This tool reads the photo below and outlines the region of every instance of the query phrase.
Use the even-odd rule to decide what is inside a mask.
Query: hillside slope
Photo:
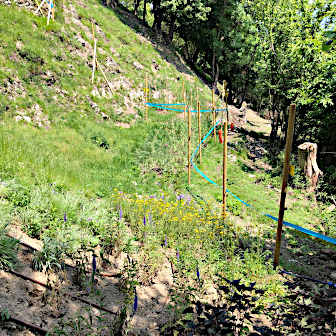
[[[19,249],[17,271],[51,285],[56,291],[49,291],[7,272],[15,261],[11,255],[0,254],[0,287],[7,289],[0,293],[0,310],[54,332],[103,335],[112,332],[155,335],[170,326],[195,297],[214,302],[220,298],[216,286],[223,283],[223,278],[244,279],[244,283],[255,282],[257,288],[265,289],[265,294],[258,302],[259,307],[271,307],[282,300],[288,289],[284,284],[285,279],[272,269],[272,248],[275,224],[260,214],[266,210],[276,216],[279,178],[272,178],[271,167],[261,160],[267,155],[265,138],[269,129],[268,123],[249,110],[247,126],[235,130],[230,136],[229,188],[246,201],[255,205],[256,211],[249,211],[232,198],[228,199],[229,217],[223,222],[220,213],[221,192],[193,173],[191,186],[187,189],[187,126],[182,111],[149,109],[149,121],[145,120],[144,87],[147,74],[151,102],[182,103],[185,88],[188,104],[195,106],[197,92],[203,109],[208,107],[212,99],[210,90],[191,72],[178,55],[161,43],[129,13],[104,7],[98,0],[60,2],[55,19],[47,26],[45,17],[34,15],[35,1],[0,1],[0,107],[0,248],[10,246],[7,250],[16,250],[8,242],[7,232],[36,249],[24,246]],[[325,246],[287,230],[282,265],[328,280],[336,265],[319,259],[319,252]],[[313,208],[306,196],[291,188],[287,217],[296,223],[335,236],[332,222],[320,217],[321,207],[315,204]],[[220,184],[221,145],[212,139],[204,145],[201,169]],[[112,316],[98,313],[96,308],[85,308],[84,304],[64,297],[69,292],[113,311]],[[91,84],[93,48],[92,22],[97,40],[97,59],[99,65]],[[211,115],[202,114],[201,133],[206,133],[212,126]],[[192,149],[198,144],[197,118],[192,118]],[[26,330],[6,323],[4,329],[11,335],[25,334]],[[273,328],[271,315],[255,322],[257,326]],[[315,260],[309,266],[303,265],[309,258]],[[314,254],[303,255],[314,248]],[[252,138],[253,134],[260,135],[260,139]],[[287,246],[294,250],[286,253]],[[231,106],[230,114],[237,110]],[[15,3],[25,5],[21,9]]]

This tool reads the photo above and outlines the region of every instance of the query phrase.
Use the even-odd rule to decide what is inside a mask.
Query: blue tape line
[[[165,106],[173,106],[184,105],[182,106],[186,105],[184,103],[170,104],[155,103],[156,105]]]
[[[164,107],[165,106],[172,106],[185,105],[183,104],[169,104],[151,103],[147,102],[146,104],[150,106],[155,108],[159,108],[167,110],[180,112],[184,112],[184,110],[179,109],[175,109]],[[200,110],[200,112],[204,113],[208,112],[212,112],[212,110]],[[226,109],[217,109],[214,111],[226,111]],[[199,112],[196,110],[191,110],[190,112],[195,113]]]
[[[291,228],[311,236],[315,237],[333,244],[336,245],[336,239],[332,238],[316,232],[309,230],[294,224],[283,220],[283,224]],[[208,138],[220,121],[218,121],[215,126],[210,129],[210,130],[201,141],[201,143],[197,147],[193,154],[192,154],[190,162],[197,172],[206,180],[210,183],[219,187],[220,187],[217,183],[212,180],[201,171],[193,161],[194,158],[198,152],[201,144]],[[237,196],[230,191],[231,190],[226,189],[227,192],[236,199],[240,202],[247,206],[247,207],[254,208],[253,206],[242,200]],[[269,214],[265,213],[261,214],[275,221],[278,221],[278,218]]]
[[[53,2],[49,2],[50,1],[46,0],[49,5],[51,3],[51,8],[53,8],[54,7]]]
[[[284,221],[283,223],[287,226],[304,233],[311,236],[318,238],[336,245],[336,239],[329,237],[324,235],[301,227],[297,225],[293,224],[289,222]],[[278,218],[268,214],[263,214],[266,216],[270,218],[275,221],[278,221]]]
[[[145,103],[148,105],[155,108],[159,108],[172,111],[180,112],[184,112],[184,110],[178,109],[167,108],[162,106],[151,103]]]

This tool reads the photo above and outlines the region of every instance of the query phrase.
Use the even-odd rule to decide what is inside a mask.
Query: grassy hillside
[[[84,3],[77,1],[63,1],[63,8],[57,8],[56,19],[47,27],[45,17],[37,16],[28,10],[0,5],[1,20],[0,25],[0,218],[2,236],[7,225],[15,226],[33,238],[43,241],[44,257],[36,255],[43,268],[56,256],[61,261],[67,259],[78,260],[78,253],[100,252],[99,267],[103,270],[102,257],[129,255],[119,270],[126,295],[124,309],[131,313],[135,288],[146,288],[167,263],[173,270],[170,300],[175,304],[175,313],[181,312],[190,302],[193,295],[213,300],[213,282],[222,283],[222,277],[257,283],[257,287],[265,289],[266,293],[258,302],[259,308],[281,301],[287,290],[282,277],[272,269],[272,252],[275,223],[261,216],[262,211],[277,215],[279,178],[273,178],[260,157],[254,163],[249,156],[252,141],[238,133],[231,141],[229,171],[229,188],[240,197],[254,205],[257,211],[249,211],[231,197],[228,201],[229,216],[224,223],[220,216],[221,189],[209,185],[193,172],[191,187],[186,189],[187,124],[182,115],[173,111],[149,110],[149,121],[144,120],[144,82],[147,73],[150,89],[150,101],[171,103],[183,101],[182,86],[186,89],[188,102],[195,105],[197,88],[202,106],[210,106],[211,92],[190,70],[174,52],[162,44],[130,14],[105,8],[98,0],[89,0]],[[315,256],[324,245],[287,230],[282,262],[284,266],[327,279],[335,265],[329,268]],[[317,204],[312,208],[310,200],[300,192],[291,189],[286,219],[303,226],[336,236],[324,208]],[[216,181],[220,182],[221,146],[211,139],[203,151],[202,169]],[[91,84],[93,46],[92,21],[98,41],[97,59],[112,87],[112,93],[99,68]],[[205,134],[211,124],[209,117],[202,117],[202,129]],[[197,119],[193,118],[193,149],[197,142]],[[303,266],[307,257],[315,259],[312,264]],[[146,317],[145,307],[139,307],[140,315]],[[201,273],[202,284],[196,280],[197,270]],[[14,259],[7,263],[0,257],[0,265],[8,266]],[[255,167],[259,160],[264,168]],[[296,255],[304,257],[294,261]],[[139,328],[137,321],[132,328]]]

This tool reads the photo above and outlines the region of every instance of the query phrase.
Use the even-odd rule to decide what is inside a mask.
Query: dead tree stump
[[[317,144],[308,142],[306,142],[298,146],[299,152],[298,150],[299,156],[299,166],[303,169],[306,176],[310,179],[311,183],[311,187],[309,188],[309,192],[315,191],[318,183],[319,177],[323,175],[322,171],[319,168],[317,164]]]

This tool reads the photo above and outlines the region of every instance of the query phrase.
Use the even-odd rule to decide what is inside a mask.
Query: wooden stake
[[[188,185],[190,185],[191,179],[191,161],[190,163],[191,155],[191,110],[189,106],[188,109]]]
[[[146,103],[145,108],[145,119],[147,122],[148,118],[148,104],[147,106],[148,98],[148,76],[146,72],[145,83],[145,105]]]
[[[96,48],[97,46],[96,39],[94,39],[94,46],[93,61],[92,77],[91,79],[92,85],[94,82],[95,73],[96,67]]]
[[[192,109],[193,102],[193,98],[192,94],[193,92],[191,87],[190,94],[190,108]]]
[[[223,170],[222,183],[223,191],[222,208],[222,212],[223,220],[225,220],[226,216],[226,199],[227,193],[226,195],[227,177],[227,137],[228,127],[228,123],[226,120],[224,123],[224,130],[223,149]]]
[[[213,132],[214,140],[216,143],[216,117],[215,113],[214,96],[214,87],[212,90],[212,109],[213,125],[214,129]]]
[[[105,74],[105,73],[97,60],[96,59],[96,63],[99,69],[102,73],[105,80],[109,88],[112,95],[113,95],[113,90],[110,83],[107,78]]]
[[[53,22],[55,19],[55,0],[53,0],[52,16]]]
[[[198,122],[198,130],[199,146],[199,163],[201,163],[202,150],[201,137],[201,118],[200,107],[200,103],[201,102],[197,101],[197,106]]]
[[[184,79],[182,82],[182,99],[186,100],[185,99],[185,95],[184,84]]]
[[[94,83],[94,79],[96,67],[96,52],[97,42],[95,38],[95,32],[93,22],[92,23],[92,30],[94,45],[93,63],[92,65],[93,67],[92,72],[92,76],[91,80],[92,84]]]
[[[186,94],[187,93],[183,92],[184,106],[184,119],[186,119],[186,107],[187,109],[186,102]]]
[[[284,215],[285,207],[285,203],[287,190],[287,186],[289,171],[289,165],[291,152],[292,148],[294,128],[295,119],[296,105],[291,103],[289,110],[289,116],[287,134],[286,142],[284,163],[283,170],[283,176],[281,194],[279,211],[277,232],[276,237],[276,243],[274,255],[274,268],[276,268],[279,264],[280,251],[282,231]]]
[[[42,7],[46,0],[43,0],[40,4],[35,12],[36,15],[40,10],[42,14],[43,14],[41,10]]]
[[[51,8],[52,4],[52,1],[50,0],[49,4],[49,8],[47,20],[47,25],[49,25],[51,14],[52,6]]]

